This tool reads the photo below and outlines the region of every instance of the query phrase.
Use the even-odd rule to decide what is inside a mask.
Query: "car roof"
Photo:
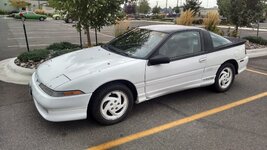
[[[32,12],[34,11],[22,11],[19,13],[25,13]]]
[[[202,29],[200,28],[191,26],[175,25],[151,25],[147,26],[138,27],[141,29],[145,29],[155,31],[170,33],[178,31],[180,31],[194,29]]]

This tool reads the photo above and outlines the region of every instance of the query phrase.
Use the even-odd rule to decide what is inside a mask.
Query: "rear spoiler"
[[[235,44],[235,45],[237,46],[237,45],[241,45],[246,43],[246,40],[245,39],[235,38],[234,37],[224,37],[226,38],[232,42],[232,44]],[[236,45],[236,44],[238,44]]]
[[[233,43],[230,43],[226,45],[221,46],[215,49],[216,50],[221,50],[234,47],[242,45],[246,43],[246,40],[238,38],[228,37],[224,37],[227,39],[231,41]]]

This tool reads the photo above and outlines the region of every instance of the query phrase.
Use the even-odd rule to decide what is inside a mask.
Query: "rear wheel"
[[[44,17],[40,17],[39,19],[40,21],[44,21],[46,19]]]
[[[99,90],[97,90],[92,99],[92,103],[90,108],[90,112],[94,119],[98,122],[102,124],[109,125],[117,123],[125,119],[131,110],[133,106],[133,95],[130,89],[126,86],[122,84],[113,84],[104,87]]]
[[[214,86],[215,90],[219,92],[224,92],[230,89],[230,88],[234,81],[235,75],[235,69],[233,65],[234,64],[228,63],[226,63],[222,65],[219,69],[216,75]]]

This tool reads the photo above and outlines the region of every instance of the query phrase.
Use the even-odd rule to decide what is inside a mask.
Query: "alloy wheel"
[[[221,72],[219,76],[219,86],[224,89],[228,88],[231,84],[233,76],[233,73],[231,68],[227,67],[225,68],[221,71]]]
[[[126,94],[121,91],[113,91],[109,93],[104,97],[104,98],[101,103],[100,107],[100,111],[103,117],[108,120],[115,120],[123,116],[127,109],[129,100],[128,99],[126,95]]]

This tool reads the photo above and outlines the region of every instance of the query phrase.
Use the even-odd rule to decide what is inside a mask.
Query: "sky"
[[[216,6],[217,6],[217,0],[201,0],[199,1],[203,1],[202,2],[201,6],[206,8],[210,8]],[[162,8],[166,7],[166,0],[148,0],[150,5],[150,7],[152,7],[156,6],[156,5],[158,1],[158,5]],[[171,7],[175,7],[177,4],[177,0],[168,0],[168,7],[171,6]],[[185,3],[186,0],[178,0],[179,4],[179,6],[180,6],[184,5],[182,4]]]

